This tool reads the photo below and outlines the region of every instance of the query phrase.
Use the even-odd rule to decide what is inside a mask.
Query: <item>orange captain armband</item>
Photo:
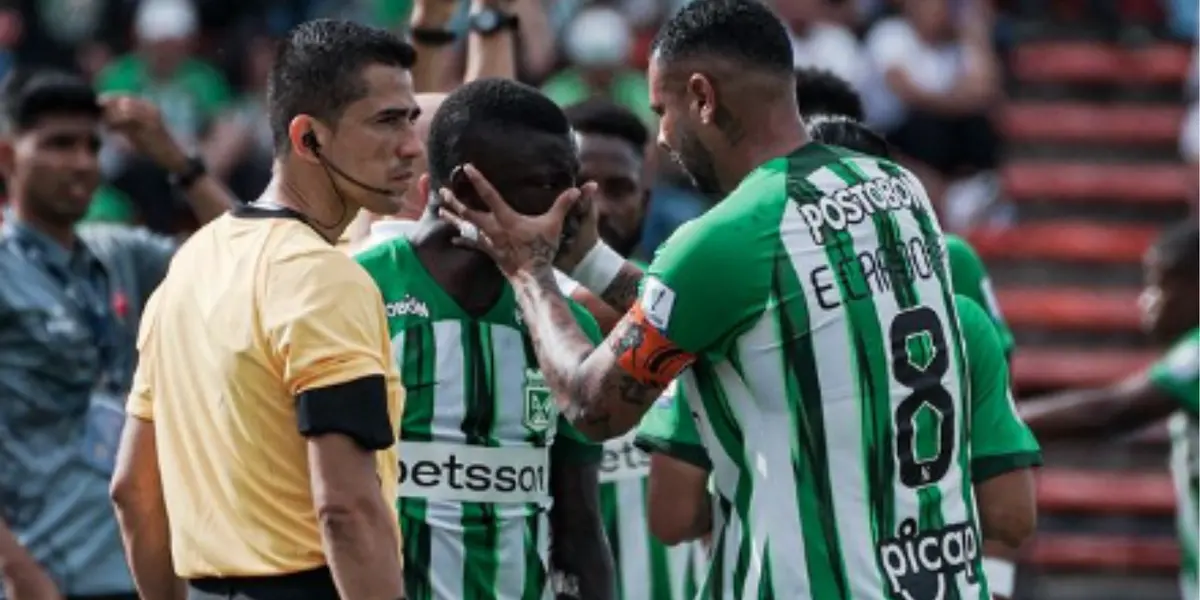
[[[639,301],[633,305],[627,316],[629,323],[614,346],[617,362],[625,371],[638,381],[644,384],[666,387],[685,369],[695,361],[696,356],[679,348],[673,343],[655,326],[649,321]]]

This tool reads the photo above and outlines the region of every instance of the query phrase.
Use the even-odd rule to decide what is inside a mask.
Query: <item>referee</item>
[[[140,357],[111,489],[131,570],[142,599],[193,598],[394,600],[403,596],[397,521],[392,505],[396,486],[394,446],[402,396],[392,359],[381,295],[363,269],[332,245],[359,209],[392,214],[409,185],[420,144],[411,127],[418,112],[409,71],[416,57],[412,48],[388,32],[344,21],[320,20],[298,25],[281,44],[269,79],[268,106],[275,147],[274,177],[261,199],[208,223],[182,246],[143,315],[138,343]]]

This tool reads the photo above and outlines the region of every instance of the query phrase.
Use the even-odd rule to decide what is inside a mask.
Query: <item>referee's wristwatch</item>
[[[516,31],[519,26],[519,18],[515,15],[506,13],[494,7],[485,7],[469,16],[469,24],[471,29],[482,36],[487,37],[503,31]]]

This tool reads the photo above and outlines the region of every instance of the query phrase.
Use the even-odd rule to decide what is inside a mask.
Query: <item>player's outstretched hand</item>
[[[571,273],[600,240],[598,228],[599,214],[595,199],[596,183],[590,182],[581,187],[581,194],[567,218],[573,230],[571,236],[563,236],[562,243],[554,264],[556,268],[565,273]]]
[[[459,227],[461,235],[455,240],[457,244],[478,249],[490,255],[506,275],[511,277],[519,273],[533,273],[550,269],[557,254],[564,221],[582,192],[576,188],[570,188],[559,195],[550,209],[542,215],[532,216],[523,215],[513,210],[481,173],[468,163],[461,168],[479,197],[487,205],[487,211],[469,209],[448,187],[438,190],[443,203],[439,215]]]
[[[150,101],[130,95],[107,95],[100,98],[100,104],[103,111],[103,120],[109,130],[122,136],[136,152],[150,159],[168,171],[175,172],[185,169],[188,155],[176,142],[167,129],[159,109]]]

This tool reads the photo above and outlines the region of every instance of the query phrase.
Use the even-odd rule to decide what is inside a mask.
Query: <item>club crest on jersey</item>
[[[524,404],[523,425],[532,432],[539,433],[546,432],[553,426],[557,411],[550,391],[540,370],[530,369],[525,369],[524,392]]]

